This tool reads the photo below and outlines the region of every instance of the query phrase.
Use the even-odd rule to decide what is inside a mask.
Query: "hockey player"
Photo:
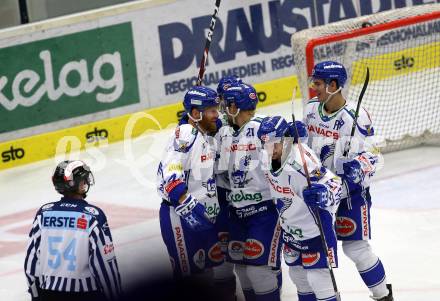
[[[280,216],[280,223],[283,230],[284,256],[286,263],[289,267],[289,274],[297,289],[298,301],[314,301],[318,300],[337,301],[327,263],[327,256],[333,267],[337,267],[337,240],[333,225],[335,221],[336,211],[340,201],[341,185],[341,179],[323,166],[312,150],[302,143],[304,154],[312,185],[308,187],[302,160],[297,143],[293,144],[294,130],[292,123],[287,123],[281,116],[264,117],[257,134],[264,146],[262,161],[267,161],[266,176],[271,188],[272,197],[276,200]],[[327,253],[321,240],[316,214],[319,214],[328,249]]]
[[[216,160],[215,168],[218,200],[220,208],[220,212],[217,217],[216,224],[219,240],[224,257],[227,257],[227,252],[229,240],[229,226],[228,222],[229,210],[229,201],[227,200],[227,196],[230,191],[230,185],[227,170],[218,171],[218,160]],[[225,301],[231,300],[236,301],[236,278],[234,272],[234,265],[225,258],[224,264],[214,267],[214,280],[217,288],[222,294],[221,299]],[[233,85],[241,84],[242,80],[238,77],[234,75],[222,77],[217,85],[217,92],[220,98],[221,103],[224,107],[223,95],[226,90]],[[217,145],[220,145],[225,135],[230,132],[228,120],[223,107],[222,111],[223,117],[218,119],[221,120],[222,126],[219,127],[215,137]],[[220,158],[220,150],[218,147],[216,158]]]
[[[228,261],[235,263],[235,271],[240,280],[246,300],[280,300],[278,277],[280,273],[280,261],[279,257],[281,248],[280,239],[281,230],[278,224],[278,215],[275,205],[270,196],[270,190],[265,180],[259,161],[260,143],[256,135],[262,118],[255,117],[255,111],[258,100],[255,89],[251,86],[244,84],[233,84],[223,94],[227,113],[233,127],[227,127],[223,133],[220,149],[219,169],[228,171],[229,186],[231,190],[227,196],[231,204],[229,223]]]
[[[347,103],[341,92],[347,79],[347,74],[344,66],[337,62],[331,61],[325,61],[314,65],[311,81],[312,87],[318,96],[309,101],[305,108],[304,117],[309,133],[309,144],[319,157],[324,166],[341,176],[343,180],[343,196],[337,214],[337,221],[336,228],[338,239],[342,241],[342,247],[345,254],[354,262],[359,273],[364,282],[371,292],[374,300],[388,301],[393,300],[391,286],[386,284],[385,270],[379,258],[374,254],[368,241],[371,237],[370,215],[371,199],[369,188],[370,179],[375,173],[380,157],[378,152],[374,145],[374,131],[369,113],[364,108],[360,109],[354,137],[350,138],[355,112],[355,107]],[[345,157],[345,151],[349,151]],[[351,144],[347,143],[351,140]]]
[[[177,126],[175,132],[166,149],[165,155],[158,167],[157,180],[159,194],[163,200],[160,209],[160,223],[162,237],[167,248],[173,269],[174,275],[177,279],[187,277],[212,280],[212,267],[221,264],[223,260],[214,223],[220,209],[217,200],[214,172],[215,149],[212,137],[207,135],[216,131],[216,122],[218,118],[218,111],[219,99],[216,92],[209,88],[201,86],[195,86],[188,91],[184,97],[183,105],[188,116],[188,123]]]
[[[101,209],[85,201],[86,195],[89,189],[94,183],[93,175],[89,168],[83,161],[64,161],[58,164],[53,175],[52,180],[56,190],[64,196],[58,201],[45,204],[38,210],[29,235],[29,242],[24,267],[32,300],[79,300],[83,301],[92,300],[115,300],[120,297],[121,289],[121,283],[111,235],[105,214]]]

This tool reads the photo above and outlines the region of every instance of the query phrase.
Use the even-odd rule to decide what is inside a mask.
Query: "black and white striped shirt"
[[[105,214],[100,208],[89,204],[84,200],[62,198],[60,201],[44,205],[38,210],[29,235],[29,243],[24,266],[30,292],[33,297],[38,297],[37,288],[61,292],[83,292],[102,291],[109,300],[115,300],[119,298],[121,293],[121,281],[111,235]]]

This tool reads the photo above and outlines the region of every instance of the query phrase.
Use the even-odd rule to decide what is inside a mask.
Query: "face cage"
[[[77,193],[79,193],[80,187],[82,181],[85,181],[85,184],[87,187],[84,192],[81,193],[85,194],[89,191],[90,187],[94,185],[95,183],[94,177],[92,173],[86,169],[87,173],[87,176],[83,177],[80,177],[80,178],[76,184],[72,187],[71,186],[70,192]]]

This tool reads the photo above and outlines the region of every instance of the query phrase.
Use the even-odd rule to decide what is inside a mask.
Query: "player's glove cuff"
[[[184,201],[179,205],[175,207],[176,214],[180,216],[189,228],[193,229],[195,231],[201,231],[211,229],[213,226],[213,222],[209,218],[206,212],[206,209],[204,205],[200,203],[194,198],[189,194]]]
[[[183,181],[179,179],[180,180],[176,180],[169,183],[165,186],[165,189],[172,204],[175,206],[179,205],[179,200],[182,195],[187,191],[187,186]]]

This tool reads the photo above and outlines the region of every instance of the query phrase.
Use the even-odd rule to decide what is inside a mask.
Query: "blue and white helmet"
[[[289,126],[287,122],[283,117],[279,116],[273,116],[271,117],[265,117],[262,121],[258,130],[257,133],[258,138],[264,143],[275,143],[280,141],[282,137],[284,137]]]
[[[329,85],[332,80],[336,80],[339,86],[340,87],[344,87],[347,79],[347,73],[345,67],[341,64],[337,62],[333,61],[324,61],[315,65],[312,71],[311,79],[322,79]]]
[[[212,89],[208,87],[202,86],[194,86],[188,90],[184,97],[183,104],[184,108],[186,112],[190,117],[191,113],[191,110],[194,108],[201,112],[203,112],[206,108],[219,105],[220,100],[216,92]]]
[[[227,107],[228,107],[233,103],[235,103],[236,107],[241,110],[255,110],[258,102],[257,94],[255,88],[250,85],[242,83],[243,84],[234,84],[225,91],[224,92],[223,97]]]
[[[217,92],[219,96],[223,96],[224,92],[233,85],[242,84],[242,82],[241,78],[235,75],[229,75],[221,78],[218,84],[217,88]]]

